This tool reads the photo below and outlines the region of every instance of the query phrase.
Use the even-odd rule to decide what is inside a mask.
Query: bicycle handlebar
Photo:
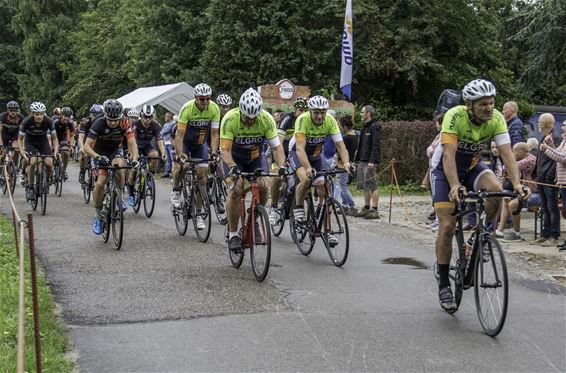
[[[476,199],[484,200],[488,198],[505,198],[518,199],[519,204],[516,210],[512,211],[512,215],[518,215],[523,207],[523,198],[518,198],[519,194],[514,191],[502,191],[490,192],[481,190],[476,192],[476,191],[465,191],[459,190],[459,196],[460,202],[455,205],[454,209],[450,215],[454,216],[458,215],[460,211],[465,210],[465,203],[475,202]]]

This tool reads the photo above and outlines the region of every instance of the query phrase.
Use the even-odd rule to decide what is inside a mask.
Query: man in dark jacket
[[[364,191],[364,208],[358,212],[355,216],[370,219],[379,219],[378,208],[378,202],[379,198],[377,190],[376,172],[379,166],[380,158],[380,126],[374,117],[375,115],[375,108],[370,105],[365,105],[361,111],[361,116],[364,126],[361,132],[356,155],[356,161],[359,162],[357,176],[357,188]],[[373,208],[369,209],[371,201]]]
[[[544,151],[540,151],[540,146],[535,170],[533,171],[534,181],[546,184],[537,186],[541,199],[541,208],[543,215],[541,232],[541,236],[537,239],[529,243],[532,245],[539,245],[547,247],[552,247],[557,245],[560,234],[560,212],[558,206],[558,189],[554,187],[556,176],[556,162],[548,157]],[[549,136],[553,137],[553,131],[555,120],[554,116],[549,113],[544,113],[539,117],[538,124],[541,137],[539,144],[544,142],[545,137]],[[562,140],[556,137],[553,143],[558,143]]]
[[[521,120],[518,116],[518,106],[516,102],[510,101],[503,104],[502,112],[507,123],[509,133],[511,141],[512,148],[516,143],[525,141],[525,138],[523,122]]]

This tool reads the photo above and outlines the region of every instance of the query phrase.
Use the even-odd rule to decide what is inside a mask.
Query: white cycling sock
[[[237,231],[235,232],[230,232],[229,235],[230,240],[232,237],[239,236],[238,232]]]

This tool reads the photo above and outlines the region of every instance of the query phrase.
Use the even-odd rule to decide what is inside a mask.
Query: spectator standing
[[[165,115],[165,123],[162,129],[161,134],[162,135],[165,147],[166,159],[165,169],[163,175],[160,177],[165,178],[170,178],[172,169],[173,153],[173,149],[171,133],[174,126],[176,122],[172,113],[168,112]]]
[[[345,173],[340,173],[335,183],[334,196],[335,199],[341,198],[346,215],[353,216],[357,213],[357,211],[354,200],[351,193],[348,188],[349,174]],[[359,136],[353,129],[352,117],[349,114],[341,118],[340,122],[342,129],[342,134],[343,140],[349,155],[349,159],[355,159],[355,155],[358,145]]]
[[[356,155],[356,161],[359,162],[357,174],[357,188],[364,191],[364,207],[355,216],[370,219],[379,219],[378,206],[379,197],[377,191],[376,170],[378,169],[380,161],[380,151],[381,129],[379,124],[375,118],[375,108],[371,105],[365,105],[361,111],[361,116],[363,123],[363,127],[361,132]],[[374,205],[370,209],[370,203]]]
[[[511,213],[518,208],[518,199],[514,199],[504,198],[502,209],[499,221],[499,225],[495,232],[496,237],[501,239],[505,242],[522,241],[523,239],[520,233],[520,214],[514,215]],[[521,179],[526,180],[533,180],[532,174],[536,164],[536,157],[530,153],[530,146],[525,142],[518,142],[513,147],[513,151],[520,174]],[[524,185],[529,187],[532,193],[525,206],[530,209],[535,208],[540,206],[540,196],[537,192],[537,185],[525,181]],[[503,233],[509,217],[511,217],[513,230],[506,234]],[[503,185],[505,190],[513,190],[510,181]]]
[[[541,198],[541,207],[543,215],[543,221],[541,235],[538,239],[530,242],[530,244],[548,247],[557,245],[560,234],[560,214],[558,206],[558,192],[557,188],[553,186],[539,185],[539,190]],[[535,171],[535,181],[540,183],[549,184],[554,184],[556,177],[556,162],[548,156],[541,150],[543,139],[547,147],[549,143],[558,143],[552,139],[552,134],[555,120],[553,115],[549,113],[544,113],[539,118],[538,124],[542,137],[540,141],[537,163]]]
[[[566,209],[566,119],[562,125],[562,141],[558,147],[554,149],[554,142],[551,137],[544,141],[540,148],[542,152],[556,162],[557,185],[561,186],[560,192],[562,197],[563,209]],[[566,239],[562,244],[558,246],[560,251],[566,250]]]
[[[502,112],[507,123],[509,135],[511,140],[511,146],[513,147],[516,143],[525,141],[525,135],[523,123],[518,116],[518,107],[517,103],[513,101],[509,101],[503,105]]]

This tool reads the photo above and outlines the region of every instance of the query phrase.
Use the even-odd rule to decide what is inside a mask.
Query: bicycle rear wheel
[[[227,223],[226,209],[227,193],[227,186],[225,182],[222,178],[215,176],[213,180],[212,194],[213,198],[213,206],[217,220],[222,225],[226,225]]]
[[[276,224],[272,225],[271,224],[271,229],[274,236],[279,237],[284,227],[285,223],[285,212],[284,207],[281,207],[276,210],[278,210],[279,218]]]
[[[193,191],[191,194],[191,215],[195,232],[198,239],[202,242],[206,242],[210,236],[211,224],[210,205],[207,194],[206,194],[201,186],[197,184],[198,185],[193,186]],[[204,224],[204,228],[200,229],[198,227],[198,221],[200,216]],[[200,198],[202,206],[199,210],[197,207],[197,202]]]
[[[292,202],[289,221],[290,231],[292,238],[302,255],[308,256],[312,252],[316,239],[314,231],[314,208],[312,205],[312,197],[308,196],[304,200],[305,208],[306,222],[302,224],[296,224],[294,213],[295,205],[295,200]]]
[[[123,237],[123,226],[124,220],[122,204],[122,191],[115,189],[112,192],[112,206],[111,204],[112,213],[111,217],[112,232],[113,239],[116,250],[120,250],[122,245]]]
[[[260,282],[264,281],[269,269],[271,252],[271,234],[268,214],[264,206],[260,205],[256,205],[254,213],[254,227],[252,227],[252,238],[250,248],[250,256],[252,269],[256,280]]]
[[[156,191],[154,176],[149,170],[146,175],[144,191],[143,196],[144,211],[147,218],[150,218],[154,212]]]
[[[349,231],[345,211],[339,202],[332,198],[328,200],[327,210],[323,218],[322,233],[322,237],[330,258],[334,265],[340,267],[346,263],[349,251]]]
[[[489,235],[484,235],[481,239],[480,251],[476,253],[475,267],[474,272],[474,291],[477,314],[480,322],[486,334],[493,337],[499,334],[505,323],[508,305],[508,284],[507,269],[503,251],[498,241],[493,237]]]
[[[243,249],[238,252],[235,252],[229,249],[228,249],[230,260],[233,267],[237,269],[240,268],[241,265],[243,261],[244,255],[244,251]],[[229,234],[227,225],[225,231],[225,236],[226,242],[228,245],[229,239]]]

